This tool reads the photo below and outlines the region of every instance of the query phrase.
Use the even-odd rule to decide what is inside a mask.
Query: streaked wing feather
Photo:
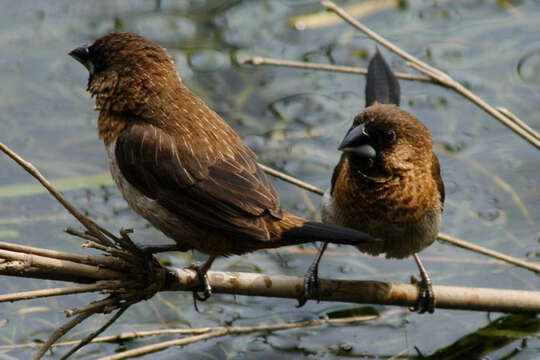
[[[182,138],[182,134],[168,133],[149,124],[133,123],[119,134],[116,144],[115,155],[122,173],[130,183],[146,196],[156,200],[171,212],[203,226],[210,226],[234,236],[245,238],[251,238],[262,241],[269,240],[269,235],[262,217],[266,213],[281,217],[279,201],[273,187],[266,176],[256,164],[256,157],[239,139],[236,151],[231,157],[214,151],[207,146],[198,148]],[[204,143],[197,140],[198,145]]]
[[[436,182],[439,193],[440,194],[441,208],[443,207],[445,199],[445,190],[443,181],[440,172],[440,165],[437,156],[433,153],[432,160],[432,175]]]

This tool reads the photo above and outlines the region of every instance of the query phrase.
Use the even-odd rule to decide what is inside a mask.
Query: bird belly
[[[442,209],[436,207],[428,210],[420,220],[412,223],[399,223],[394,221],[390,210],[385,215],[380,211],[375,212],[371,205],[356,203],[354,208],[339,206],[331,195],[328,189],[324,195],[321,202],[322,222],[352,228],[366,232],[375,237],[385,240],[383,244],[364,244],[357,246],[360,251],[373,255],[385,254],[387,258],[404,258],[422,250],[433,243],[437,236],[440,227]]]

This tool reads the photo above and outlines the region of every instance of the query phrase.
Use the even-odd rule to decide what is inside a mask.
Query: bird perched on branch
[[[147,252],[197,250],[210,255],[205,263],[195,267],[202,281],[204,294],[195,296],[203,301],[211,293],[205,274],[216,257],[244,253],[260,249],[318,241],[355,245],[378,241],[365,233],[351,229],[309,221],[282,210],[275,189],[256,162],[256,156],[224,120],[183,84],[171,58],[164,48],[135,34],[114,32],[97,39],[91,44],[76,48],[69,53],[89,70],[88,91],[95,97],[96,109],[100,111],[98,121],[98,132],[107,149],[112,176],[130,207],[177,244],[173,246],[148,246]]]
[[[419,302],[413,309],[422,313],[426,311],[434,312],[435,300],[429,277],[416,253],[433,243],[440,229],[445,193],[438,160],[432,150],[431,132],[414,116],[398,107],[400,102],[400,90],[398,81],[378,50],[369,64],[365,94],[367,107],[355,117],[352,125],[339,147],[342,155],[332,175],[331,186],[324,195],[322,202],[322,220],[326,223],[345,226],[364,231],[385,242],[374,244],[363,244],[357,247],[362,251],[372,255],[385,254],[387,258],[404,258],[412,255],[417,263],[421,277],[421,281],[415,280],[420,288]],[[318,288],[317,266],[327,244],[324,244],[306,277],[306,293],[300,304]]]

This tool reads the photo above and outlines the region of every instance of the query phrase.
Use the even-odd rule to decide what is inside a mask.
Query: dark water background
[[[114,186],[108,186],[106,154],[95,129],[97,115],[86,89],[87,71],[66,55],[69,50],[114,29],[136,32],[162,44],[172,53],[185,83],[228,121],[258,154],[260,161],[325,189],[339,154],[336,149],[353,116],[364,107],[364,77],[324,72],[238,65],[238,59],[252,55],[365,67],[374,50],[374,42],[344,24],[299,32],[286,24],[289,17],[321,10],[316,1],[163,1],[162,11],[156,11],[153,1],[2,1],[0,13],[0,140],[37,166],[50,179],[61,180],[68,198],[92,218],[112,230],[132,226],[137,241],[166,241],[128,208]],[[442,231],[472,242],[528,261],[538,261],[540,204],[538,151],[461,96],[431,84],[401,81],[403,107],[423,121],[431,130],[448,190]],[[493,105],[507,107],[535,129],[540,129],[540,1],[423,1],[407,1],[404,8],[384,11],[361,19],[365,24],[417,57],[449,73]],[[148,356],[153,359],[321,359],[417,357],[416,347],[427,356],[490,324],[502,314],[438,310],[435,315],[400,314],[365,323],[222,338]],[[252,325],[319,318],[342,310],[362,312],[367,308],[348,304],[312,302],[298,310],[292,300],[215,295],[201,306],[201,314],[194,312],[190,293],[163,293],[133,307],[105,334],[175,327],[200,327],[218,325]],[[81,253],[80,241],[63,233],[62,228],[79,225],[19,167],[0,154],[0,240]],[[529,271],[491,261],[485,257],[438,242],[421,253],[436,284],[538,290],[538,278]],[[44,340],[65,320],[62,309],[85,305],[93,296],[83,295],[0,304],[0,345]],[[412,260],[398,261],[367,257],[340,246],[324,260],[321,270],[323,277],[407,282],[416,269]],[[214,269],[302,275],[314,255],[286,248],[217,260]],[[480,350],[501,337],[508,342],[488,351],[490,359],[534,359],[540,352],[538,337],[525,337],[527,318],[510,319],[513,331],[486,332],[470,341]],[[285,209],[315,218],[319,198],[275,179]],[[74,358],[93,359],[127,347],[151,343],[153,338],[122,344],[90,345]],[[43,288],[44,281],[0,277],[0,293]],[[176,267],[204,258],[200,254],[164,254]],[[71,331],[69,339],[81,338],[104,320],[98,317]],[[0,350],[0,359],[29,359],[35,350]],[[401,59],[383,50],[394,71],[412,72]],[[370,309],[382,312],[393,308],[377,306]],[[481,357],[471,354],[455,357],[462,359]],[[63,284],[48,281],[46,286],[55,287]],[[340,1],[340,5],[352,5],[354,1]]]

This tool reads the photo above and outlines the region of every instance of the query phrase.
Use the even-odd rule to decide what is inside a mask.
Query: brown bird
[[[171,58],[164,48],[135,34],[114,32],[97,39],[94,43],[74,49],[69,54],[84,65],[89,71],[88,90],[96,100],[96,109],[100,111],[98,121],[98,132],[107,149],[112,176],[130,207],[170,238],[176,242],[176,246],[152,246],[145,248],[147,252],[197,250],[210,255],[205,264],[194,267],[205,284],[203,300],[211,294],[205,274],[216,257],[244,253],[260,249],[318,241],[355,245],[378,241],[363,232],[309,221],[282,210],[275,189],[256,162],[256,156],[224,120],[183,84]]]
[[[358,245],[359,250],[372,255],[385,254],[387,258],[404,258],[412,255],[417,263],[422,281],[414,280],[420,287],[419,303],[412,310],[434,312],[435,301],[430,278],[421,263],[417,253],[434,242],[440,229],[445,193],[438,160],[432,150],[431,132],[417,119],[409,113],[399,108],[400,96],[399,83],[378,50],[369,64],[366,87],[366,108],[355,117],[352,125],[339,147],[342,155],[333,173],[330,187],[322,199],[322,220],[326,223],[345,226],[364,231],[377,238],[384,239],[382,243]],[[318,289],[317,266],[327,244],[324,244],[306,277],[306,292],[301,304]]]

